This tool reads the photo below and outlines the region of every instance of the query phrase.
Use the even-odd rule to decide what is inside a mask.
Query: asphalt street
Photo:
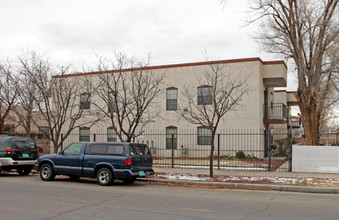
[[[16,175],[0,174],[0,219],[4,220],[27,219],[177,219],[298,219],[338,219],[339,213],[339,195],[327,194],[316,194],[281,192],[256,191],[219,189],[209,189],[167,186],[138,182],[132,185],[125,185],[121,182],[116,182],[113,186],[104,187],[97,184],[95,180],[82,179],[76,182],[72,182],[66,178],[58,178],[52,182],[44,182],[36,175],[21,177]]]

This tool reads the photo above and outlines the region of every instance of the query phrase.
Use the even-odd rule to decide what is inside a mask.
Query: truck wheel
[[[20,176],[24,176],[28,175],[31,171],[33,169],[29,168],[20,168],[22,169],[17,169],[17,171]]]
[[[136,181],[136,177],[131,177],[129,178],[123,179],[123,182],[126,184],[132,184]]]
[[[44,166],[43,164],[40,170],[40,178],[44,181],[50,181],[54,180],[55,176],[55,174],[52,167],[48,164],[44,164]]]
[[[105,186],[111,185],[114,179],[113,180],[113,175],[110,169],[106,168],[102,168],[98,171],[97,176],[97,181],[100,185]]]

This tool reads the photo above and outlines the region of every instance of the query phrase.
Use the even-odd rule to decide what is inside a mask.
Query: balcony
[[[287,122],[288,115],[287,112],[287,108],[285,104],[281,103],[272,103],[268,104],[264,104],[263,106],[264,110],[264,124],[286,124]]]

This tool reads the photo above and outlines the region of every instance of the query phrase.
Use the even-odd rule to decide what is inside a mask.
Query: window
[[[70,145],[63,151],[63,155],[79,155],[82,147],[84,145],[80,143],[75,143]]]
[[[117,106],[116,97],[116,93],[114,92],[109,92],[108,103],[109,112],[113,111],[117,111]]]
[[[145,145],[130,145],[130,149],[131,155],[151,155],[151,154],[147,146]]]
[[[107,142],[117,142],[117,135],[115,130],[111,127],[109,128],[107,128]]]
[[[198,145],[210,145],[211,141],[212,131],[210,129],[204,128],[198,128]]]
[[[90,153],[93,154],[106,154],[107,149],[107,145],[99,144],[94,144],[92,145],[91,145],[90,149]]]
[[[177,128],[175,127],[167,127],[166,130],[166,149],[172,149],[172,142],[173,144],[173,148],[176,149],[177,149]],[[172,140],[172,134],[173,136],[173,143]]]
[[[39,131],[38,138],[41,139],[48,139],[50,132],[49,127],[39,127]]]
[[[166,110],[177,110],[177,89],[175,88],[168,88],[166,91]]]
[[[109,145],[107,150],[107,154],[118,155],[122,155],[124,152],[124,147],[120,145]]]
[[[90,129],[88,128],[79,128],[79,141],[89,142],[90,140]]]
[[[272,92],[270,98],[271,105],[271,109],[273,109],[274,101],[274,96]]]
[[[80,108],[85,109],[90,109],[90,102],[89,97],[90,99],[90,94],[88,93],[82,93],[80,96]]]
[[[40,134],[44,134],[49,135],[49,130],[50,132],[49,127],[39,127],[39,132]]]
[[[212,95],[213,91],[211,86],[201,86],[203,87],[198,87],[198,105],[208,105],[212,104]]]

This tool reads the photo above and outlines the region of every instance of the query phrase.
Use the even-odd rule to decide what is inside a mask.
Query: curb
[[[150,178],[147,178],[143,179],[138,179],[138,181],[149,182],[153,182],[174,183],[184,183],[200,185],[205,185],[222,186],[233,189],[240,189],[265,190],[269,190],[285,192],[292,192],[313,193],[334,194],[339,194],[339,188],[330,188],[314,187],[292,186],[280,185],[258,184],[237,183],[221,182],[206,182],[202,181],[200,182],[196,181],[174,180],[154,179]]]

